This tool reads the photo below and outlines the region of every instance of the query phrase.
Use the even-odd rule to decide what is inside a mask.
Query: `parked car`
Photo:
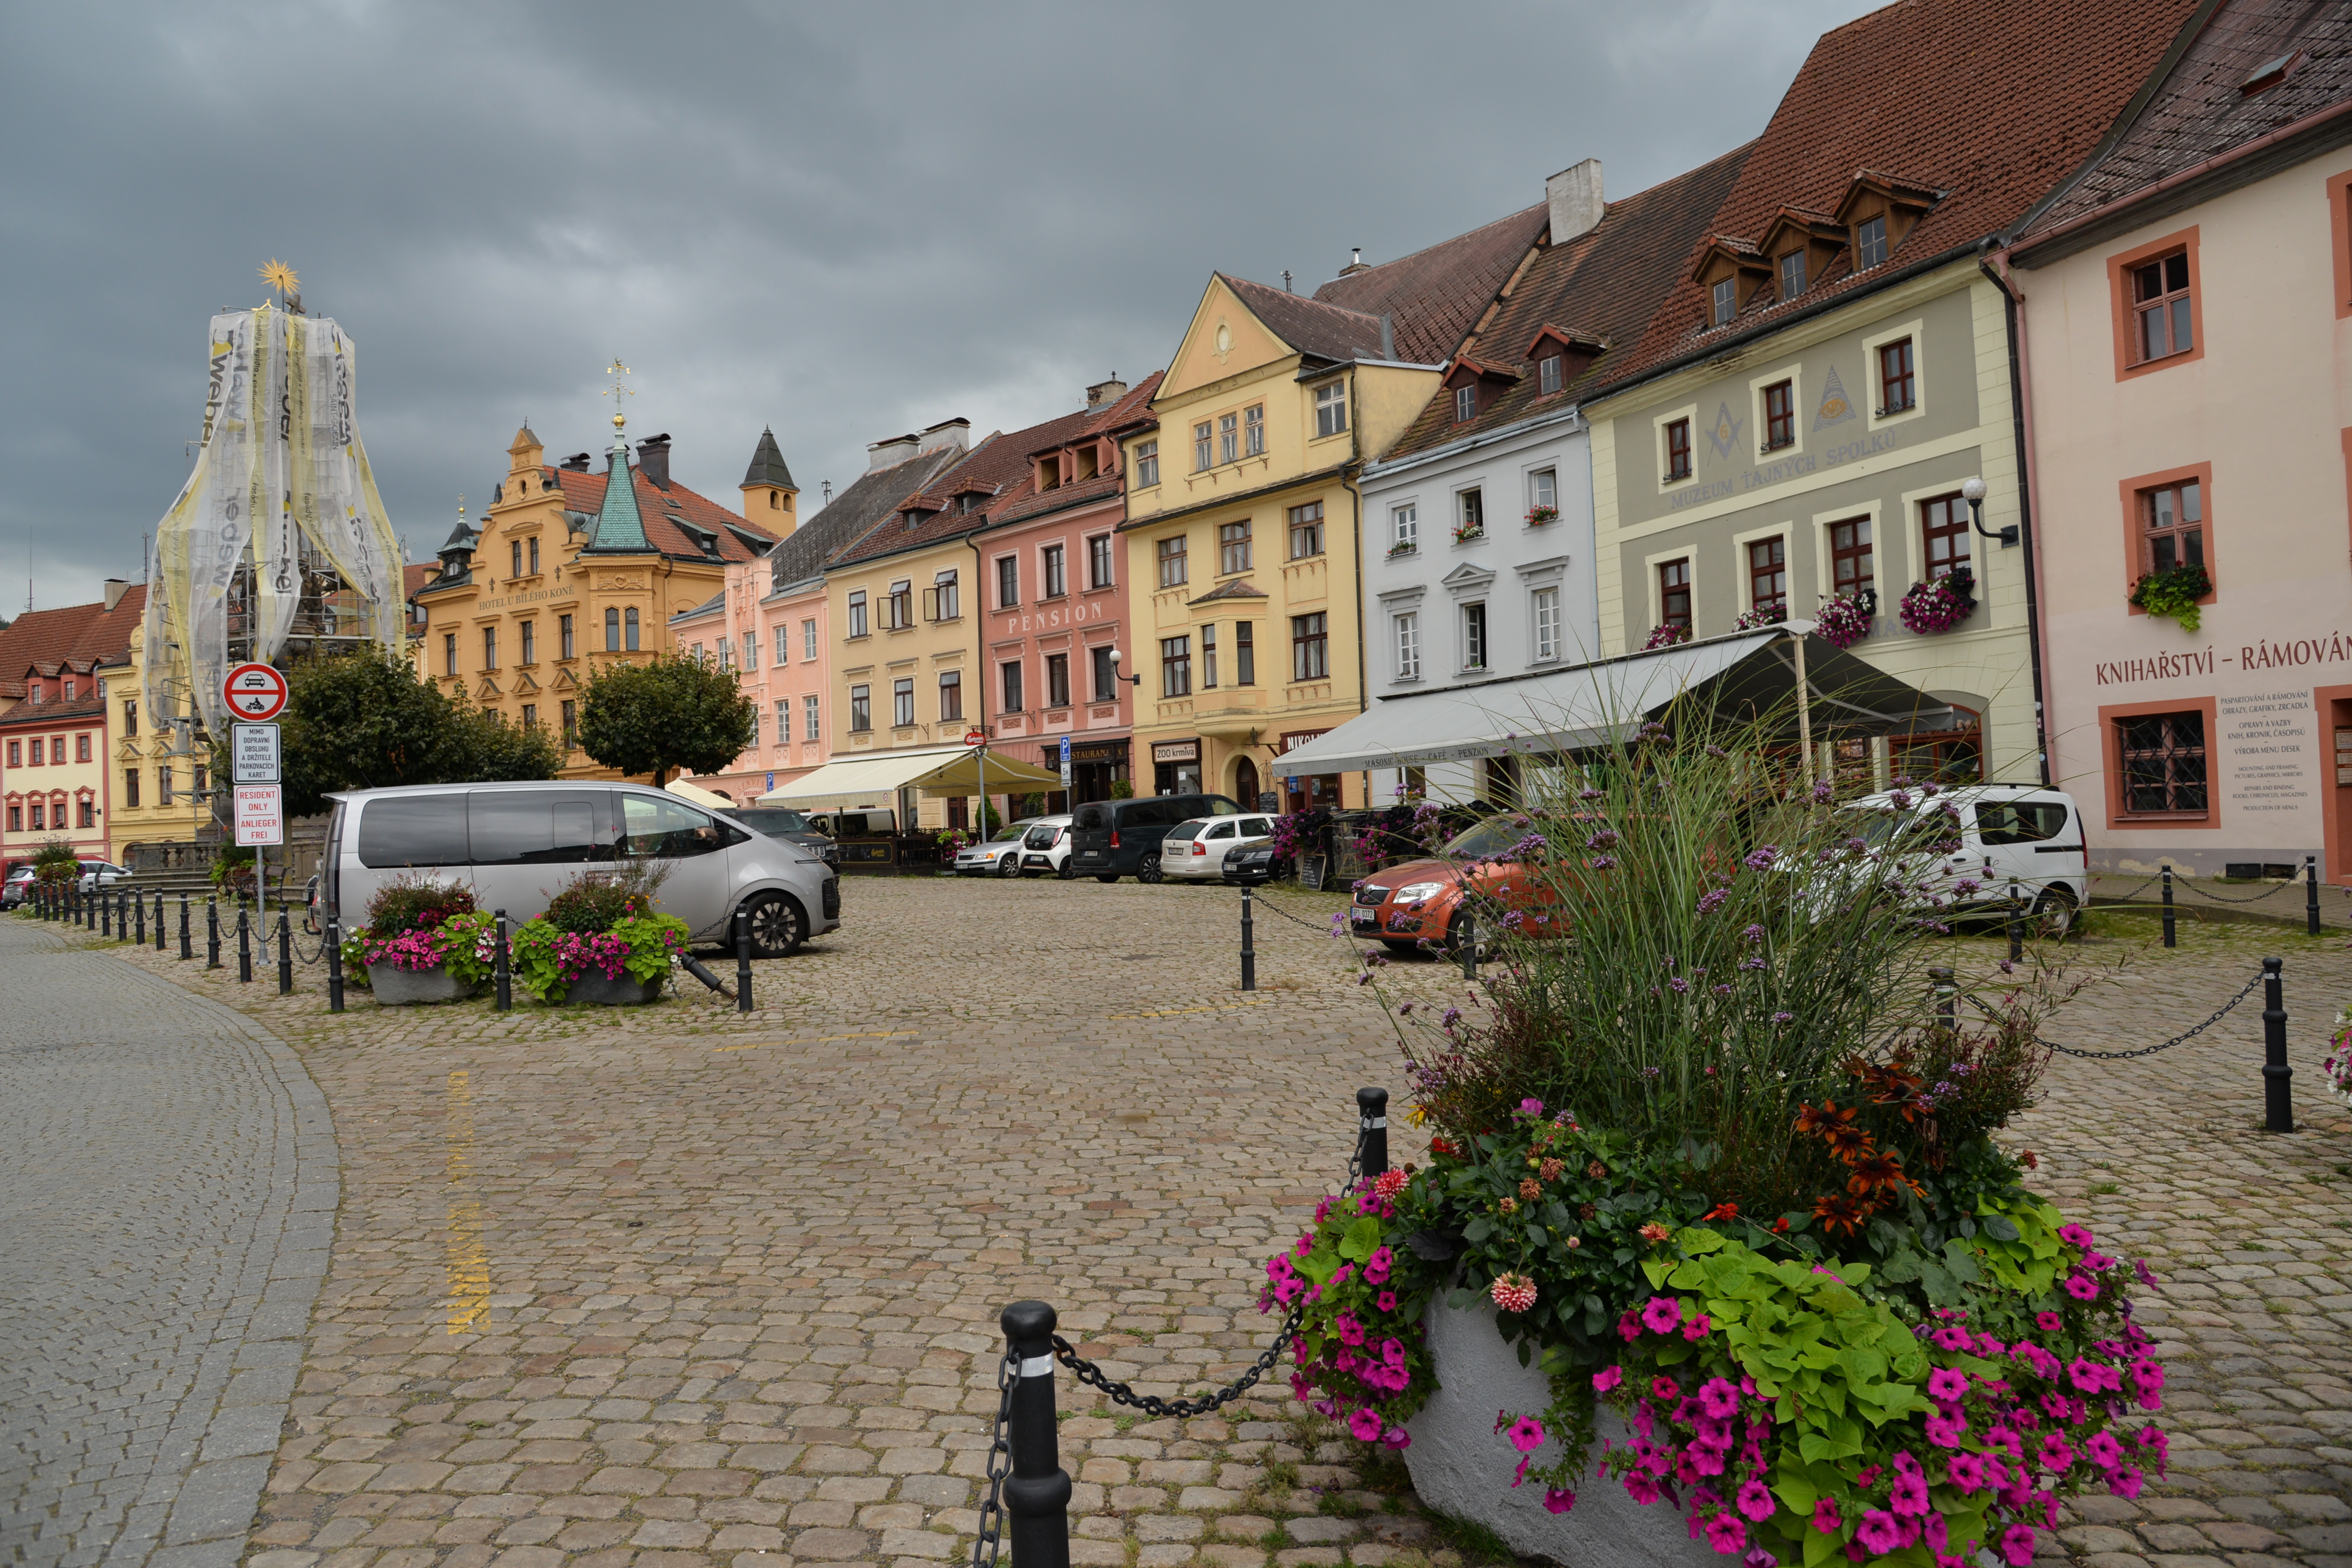
[[[15,910],[26,901],[30,888],[35,879],[35,867],[27,864],[16,868],[10,872],[5,884],[0,884],[0,910]]]
[[[1557,894],[1541,873],[1525,860],[1489,861],[1486,857],[1508,854],[1531,837],[1543,842],[1526,817],[1507,813],[1488,816],[1450,839],[1437,855],[1383,868],[1356,884],[1349,910],[1349,932],[1380,940],[1392,951],[1407,952],[1431,942],[1453,950],[1460,939],[1463,904],[1474,896],[1502,916],[1517,911],[1522,934],[1566,936],[1568,921],[1557,915]],[[1476,936],[1482,956],[1496,933],[1481,931]]]
[[[1140,882],[1152,883],[1161,879],[1161,840],[1171,828],[1192,818],[1243,814],[1238,804],[1223,795],[1182,795],[1107,800],[1081,805],[1074,815],[1072,835],[1075,846],[1073,858],[1079,875],[1093,875],[1099,882],[1115,882],[1123,875],[1134,875]]]
[[[696,942],[725,942],[738,910],[749,914],[753,951],[761,957],[782,956],[841,924],[839,873],[794,842],[767,837],[663,792],[635,785],[560,782],[407,786],[336,795],[324,859],[322,903],[346,931],[362,921],[376,889],[401,876],[418,875],[467,885],[482,910],[503,909],[516,922],[534,917],[583,872],[638,858],[662,861],[670,871],[658,894],[659,907],[686,921]]]
[[[127,878],[131,874],[127,868],[113,863],[86,858],[80,861],[79,889],[84,892],[92,892]]]
[[[959,876],[991,875],[1011,878],[1021,875],[1024,839],[1030,829],[1043,818],[1028,818],[1003,824],[992,838],[964,846],[957,854],[953,868]]]
[[[1271,839],[1273,819],[1263,813],[1196,818],[1178,825],[1164,837],[1160,851],[1162,877],[1192,882],[1223,879],[1227,856],[1243,845]]]
[[[835,840],[814,828],[806,816],[790,808],[746,806],[727,811],[723,815],[753,830],[772,837],[793,842],[837,868],[840,858],[840,848]]]
[[[1023,840],[1022,874],[1025,876],[1049,874],[1066,881],[1077,875],[1072,858],[1074,845],[1071,831],[1074,817],[1068,814],[1058,814],[1036,819]]]
[[[1958,843],[1948,854],[1913,852],[1904,857],[1903,879],[1918,886],[1924,898],[1941,900],[1948,912],[1961,917],[2007,914],[2012,887],[2047,934],[2062,937],[2070,931],[2077,912],[2088,900],[2090,872],[2080,807],[2067,792],[2033,786],[1987,784],[1949,787],[1931,796],[1916,790],[1890,790],[1855,801],[1843,809],[1864,819],[1857,836],[1874,846],[1896,844],[1948,806],[1957,816],[1956,829],[1941,835],[1944,844]]]
[[[1259,885],[1271,880],[1285,865],[1272,839],[1266,838],[1238,847],[1228,852],[1224,859],[1223,880],[1230,886]]]

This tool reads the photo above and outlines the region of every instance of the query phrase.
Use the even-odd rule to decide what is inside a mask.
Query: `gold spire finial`
[[[458,521],[461,526],[465,525],[467,507],[464,493],[460,492],[457,499],[457,516]]]
[[[613,378],[612,383],[599,395],[612,397],[615,403],[612,421],[617,441],[625,426],[625,416],[621,399],[625,396],[635,395],[635,389],[620,381],[619,377],[634,374],[617,356],[604,374]]]
[[[266,283],[278,290],[281,298],[289,297],[299,298],[299,280],[293,268],[273,258],[258,270]]]

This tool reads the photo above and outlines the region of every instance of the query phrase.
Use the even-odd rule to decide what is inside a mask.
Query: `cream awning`
[[[1382,699],[1365,712],[1273,761],[1270,771],[1276,776],[1317,775],[1514,754],[1568,752],[1612,742],[1685,697],[1705,701],[1726,712],[1778,713],[1793,723],[1798,647],[1801,638],[1805,675],[1802,697],[1816,738],[1928,728],[1949,706],[1813,635],[1811,621],[1793,622],[1535,675],[1502,679],[1464,687]]]
[[[697,786],[687,779],[671,780],[665,787],[667,791],[694,804],[723,811],[736,809],[740,804],[729,797]]]
[[[833,761],[757,799],[761,806],[787,806],[806,811],[896,810],[898,789],[916,787],[933,799],[982,794],[977,749],[959,746],[883,752]],[[1061,774],[991,750],[984,763],[987,794],[1061,789]]]

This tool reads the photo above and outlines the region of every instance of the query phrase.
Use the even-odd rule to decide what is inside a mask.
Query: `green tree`
[[[499,715],[453,701],[396,655],[373,647],[345,655],[299,663],[289,674],[289,700],[282,721],[287,810],[295,816],[328,810],[330,792],[406,784],[554,778],[562,767],[562,754],[543,734],[509,724]]]
[[[665,656],[643,664],[616,664],[593,673],[583,694],[579,728],[580,747],[594,761],[629,775],[651,774],[656,789],[681,767],[700,774],[727,769],[753,739],[757,705],[740,693],[735,673],[693,658]]]

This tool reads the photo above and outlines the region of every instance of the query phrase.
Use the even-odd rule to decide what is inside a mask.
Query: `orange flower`
[[[1872,1211],[1868,1205],[1860,1205],[1842,1194],[1828,1194],[1817,1199],[1813,1213],[1826,1229],[1850,1235],[1855,1234]]]
[[[1877,1190],[1903,1185],[1906,1180],[1897,1155],[1882,1150],[1851,1161],[1852,1174],[1848,1184],[1849,1190],[1858,1196],[1864,1196]]]
[[[1738,1215],[1738,1209],[1736,1203],[1727,1202],[1718,1205],[1702,1216],[1703,1221],[1735,1218]]]
[[[1796,1130],[1806,1135],[1829,1137],[1838,1131],[1851,1127],[1855,1112],[1851,1109],[1841,1110],[1833,1100],[1826,1100],[1819,1108],[1808,1104],[1801,1107],[1796,1121]]]
[[[1866,1131],[1855,1127],[1841,1125],[1825,1133],[1824,1139],[1832,1152],[1850,1164],[1858,1159],[1868,1156],[1874,1152],[1874,1141]]]
[[[1638,1234],[1646,1240],[1654,1244],[1666,1240],[1671,1235],[1669,1228],[1661,1223],[1652,1222],[1641,1227]]]

